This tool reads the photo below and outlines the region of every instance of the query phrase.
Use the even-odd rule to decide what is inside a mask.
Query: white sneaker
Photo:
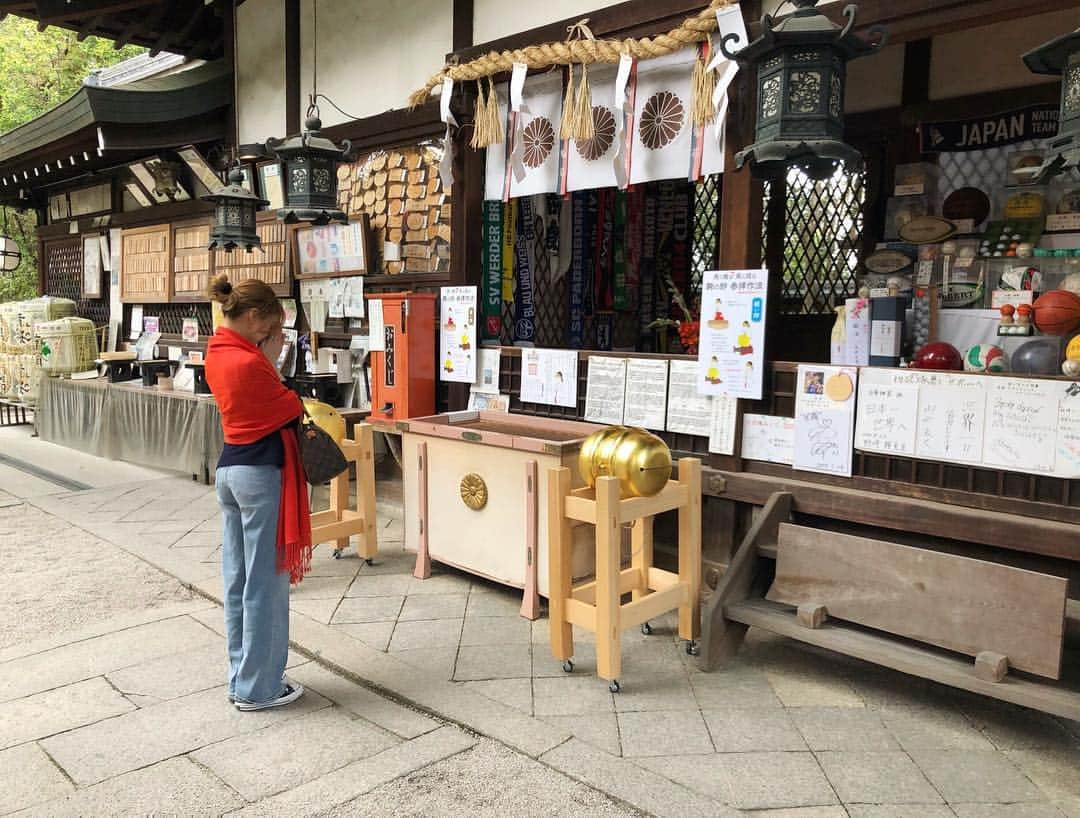
[[[241,711],[255,711],[287,705],[299,699],[304,694],[304,687],[298,682],[289,681],[277,698],[258,703],[239,700],[234,701],[236,708]]]

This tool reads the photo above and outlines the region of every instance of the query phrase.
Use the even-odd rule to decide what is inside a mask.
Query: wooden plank
[[[661,492],[653,496],[645,497],[631,497],[621,500],[617,510],[619,523],[630,523],[645,516],[652,516],[684,506],[689,498],[689,493],[684,485],[670,481]]]
[[[684,584],[679,584],[674,587],[652,593],[638,600],[628,603],[622,607],[620,614],[620,628],[625,629],[634,627],[664,614],[671,610],[684,607],[689,599],[688,587]]]
[[[597,613],[594,606],[575,599],[566,599],[565,604],[565,615],[568,626],[573,625],[595,632],[597,625]],[[555,658],[564,658],[558,656]]]
[[[640,583],[642,574],[632,567],[620,571],[619,578],[619,591],[620,595],[635,591],[644,590]],[[596,596],[596,581],[590,581],[574,587],[571,594],[572,598],[588,604],[594,604]]]
[[[537,552],[538,532],[538,510],[537,461],[530,460],[525,463],[525,483],[524,487],[526,510],[525,518],[526,576],[520,615],[529,620],[539,619],[540,611],[538,584],[538,556]]]
[[[648,568],[648,577],[647,584],[648,588],[655,591],[664,590],[678,584],[680,580],[677,574],[664,570],[653,567]]]
[[[1060,678],[1067,579],[993,563],[855,536],[786,524],[780,526],[776,578],[766,598],[795,606],[809,601],[827,607],[830,616],[973,656],[988,650],[1007,656],[1012,667],[1052,678]]]
[[[759,627],[770,632],[919,677],[1074,720],[1080,720],[1080,691],[1063,686],[1031,681],[1018,676],[1011,676],[997,683],[979,679],[972,671],[971,663],[958,658],[901,642],[895,639],[831,622],[816,630],[803,627],[792,612],[782,606],[761,599],[732,605],[725,609],[726,617],[746,627]]]
[[[374,455],[374,435],[372,426],[367,423],[360,423],[354,429],[354,434],[359,451],[356,457],[357,483],[357,506],[359,515],[365,520],[365,528],[358,541],[357,548],[359,557],[363,559],[374,559],[378,552],[376,487]]]
[[[419,545],[416,562],[414,569],[414,576],[420,579],[427,579],[431,574],[431,565],[429,545],[428,490],[428,470],[427,447],[426,441],[417,444],[418,470],[417,474],[418,486],[418,520],[420,528],[419,537]]]
[[[707,671],[734,656],[741,644],[746,632],[746,626],[730,620],[725,613],[727,606],[744,601],[748,598],[756,576],[759,544],[775,540],[779,524],[790,517],[792,498],[790,494],[778,492],[770,497],[762,511],[744,538],[714,592],[706,602],[702,615],[702,645],[701,664]]]
[[[583,497],[571,496],[567,496],[565,506],[565,513],[567,518],[573,520],[581,522],[595,524],[597,519],[596,508],[595,501]]]
[[[633,590],[632,597],[635,601],[641,598],[648,590],[650,584],[649,576],[653,563],[653,517],[646,517],[634,522],[631,534],[631,550],[632,572],[637,572],[640,578],[639,587]]]
[[[595,620],[597,675],[606,680],[617,680],[621,670],[620,619],[620,603],[619,584],[621,545],[621,527],[619,523],[619,481],[612,477],[599,477],[596,482],[596,593]]]
[[[701,482],[701,461],[694,458],[684,458],[679,461],[678,468],[680,487],[686,493],[686,504],[679,508],[678,517],[679,542],[678,547],[679,581],[686,585],[687,597],[679,607],[679,636],[686,641],[695,640],[700,632],[701,537],[701,513],[702,505]]]
[[[547,473],[548,488],[547,492],[549,588],[549,635],[552,654],[559,662],[571,658],[573,654],[572,628],[567,616],[567,606],[571,596],[572,572],[571,561],[572,533],[569,526],[569,519],[563,512],[570,491],[571,477],[569,468],[563,468],[549,469]]]

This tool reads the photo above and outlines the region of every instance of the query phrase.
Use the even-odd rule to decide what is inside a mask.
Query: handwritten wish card
[[[805,364],[799,366],[796,385],[795,437],[794,469],[841,476],[851,476],[854,430],[857,372],[855,368]]]

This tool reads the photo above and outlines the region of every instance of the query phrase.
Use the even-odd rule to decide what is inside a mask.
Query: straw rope
[[[441,71],[432,76],[424,87],[414,92],[409,99],[410,107],[415,108],[428,100],[434,90],[448,77],[457,82],[478,80],[512,70],[514,63],[524,63],[531,69],[542,69],[557,65],[608,63],[618,63],[623,53],[638,59],[661,57],[708,38],[717,28],[716,9],[737,3],[739,0],[711,0],[710,4],[697,14],[688,18],[676,29],[656,36],[637,39],[609,40],[584,38],[525,47],[521,49],[491,52],[464,64],[446,64]]]

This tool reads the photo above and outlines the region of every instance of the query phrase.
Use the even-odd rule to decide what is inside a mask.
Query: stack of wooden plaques
[[[174,290],[177,297],[206,298],[211,272],[211,254],[207,249],[210,239],[210,226],[208,222],[175,226],[173,235],[174,247]]]
[[[214,252],[213,266],[215,273],[227,272],[231,282],[235,283],[252,278],[259,279],[270,285],[280,295],[288,295],[291,288],[287,267],[286,225],[276,220],[276,216],[271,210],[257,214],[257,231],[262,247],[249,252],[239,248],[229,252],[218,250]]]
[[[376,239],[375,246],[381,250],[384,242],[401,245],[400,260],[379,262],[382,271],[388,274],[445,272],[449,268],[451,228],[449,191],[443,187],[439,171],[441,152],[426,144],[373,153],[352,164],[342,165],[338,168],[340,206],[351,218],[360,214],[368,215]]]
[[[123,230],[121,241],[121,300],[125,302],[146,303],[169,302],[171,295],[171,224],[157,225]]]

